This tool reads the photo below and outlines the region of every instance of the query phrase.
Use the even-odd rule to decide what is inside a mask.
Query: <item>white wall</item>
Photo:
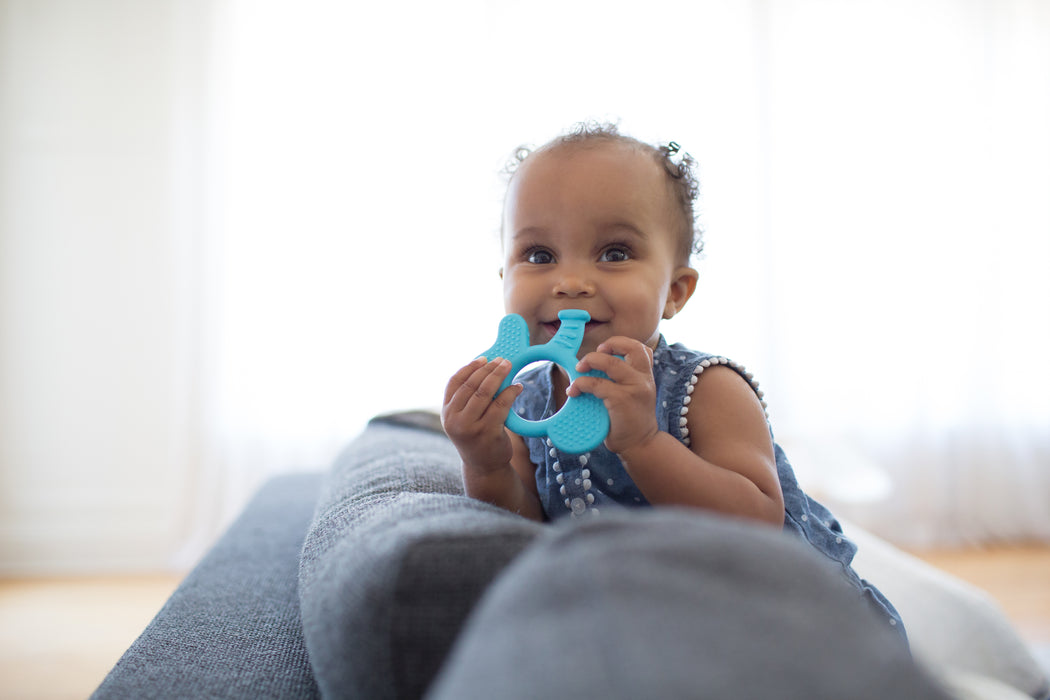
[[[0,573],[163,567],[187,533],[187,502],[193,495],[194,480],[192,310],[185,302],[199,227],[194,145],[188,134],[201,87],[199,55],[178,51],[179,32],[200,22],[200,3],[54,0],[3,0],[0,9],[0,334]]]

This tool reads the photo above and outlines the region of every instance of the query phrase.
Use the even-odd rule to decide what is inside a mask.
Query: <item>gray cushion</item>
[[[303,642],[297,592],[298,557],[323,478],[319,475],[298,475],[275,478],[264,486],[241,515],[186,578],[139,638],[133,643],[92,696],[96,700],[155,698],[300,698],[307,700],[319,697]]]
[[[541,525],[462,495],[460,461],[451,443],[441,434],[402,420],[375,421],[340,456],[329,475],[303,548],[299,575],[303,633],[318,683],[326,697],[419,698],[438,671],[471,609],[490,582],[542,529]]]
[[[556,697],[615,698],[798,698],[915,699],[948,697],[913,663],[905,645],[825,561],[797,540],[772,530],[695,512],[659,509],[613,514],[585,525],[552,528],[500,576],[478,606],[442,673],[426,698],[430,700],[527,700]]]

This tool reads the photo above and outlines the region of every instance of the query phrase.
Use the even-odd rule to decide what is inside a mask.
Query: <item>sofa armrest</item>
[[[152,698],[319,698],[303,641],[297,591],[297,578],[301,546],[315,507],[322,480],[321,475],[307,474],[277,477],[263,486],[240,516],[185,579],[149,625],[118,662],[91,697],[98,700]]]
[[[460,461],[454,447],[439,430],[429,429],[412,415],[378,418],[344,450],[325,477],[325,485],[304,543],[299,574],[299,587],[304,636],[317,682],[325,697],[420,698],[438,672],[471,610],[495,577],[540,533],[542,525],[463,495]]]

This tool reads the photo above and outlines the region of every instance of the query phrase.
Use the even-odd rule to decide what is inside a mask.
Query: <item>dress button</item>
[[[577,497],[572,499],[571,504],[571,509],[573,514],[579,515],[586,511],[587,507],[586,502],[581,498]]]

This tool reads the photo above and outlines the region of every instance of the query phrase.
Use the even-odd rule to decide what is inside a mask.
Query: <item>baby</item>
[[[512,368],[504,358],[478,358],[455,373],[447,385],[442,411],[443,426],[462,457],[466,494],[536,520],[595,515],[607,507],[651,504],[696,507],[796,532],[820,551],[841,562],[848,579],[903,633],[898,614],[883,596],[849,568],[855,551],[829,512],[800,491],[787,458],[773,440],[757,386],[741,367],[724,358],[668,344],[659,331],[660,321],[679,314],[695,291],[698,276],[689,259],[701,245],[693,211],[697,190],[691,160],[672,145],[656,148],[624,135],[609,125],[584,125],[532,152],[522,151],[506,192],[502,236],[504,259],[502,270],[505,309],[526,319],[532,344],[547,343],[559,329],[558,311],[571,308],[590,313],[576,371],[601,370],[607,377],[580,376],[571,385],[564,370],[552,364],[523,372],[511,386],[496,394]],[[523,438],[504,429],[510,409],[531,421],[551,416],[571,397],[584,393],[600,398],[609,412],[610,430],[602,446],[583,456],[562,453],[542,438]]]

